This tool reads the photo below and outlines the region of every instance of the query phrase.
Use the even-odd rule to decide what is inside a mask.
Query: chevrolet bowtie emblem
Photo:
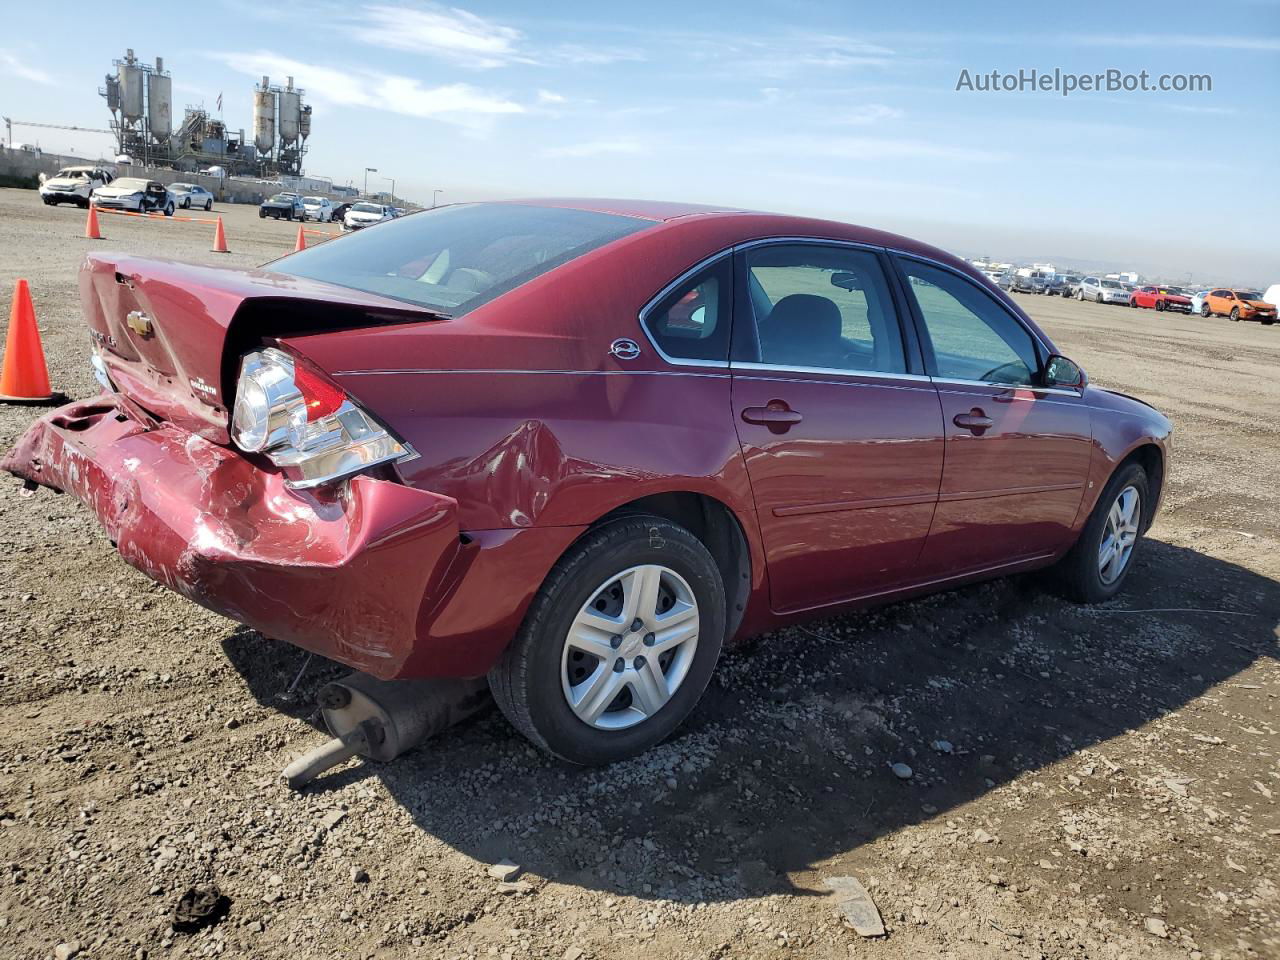
[[[152,324],[150,318],[140,311],[131,311],[127,314],[126,321],[128,327],[140,336],[146,337],[152,334]]]

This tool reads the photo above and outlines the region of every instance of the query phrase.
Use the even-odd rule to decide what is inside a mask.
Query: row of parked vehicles
[[[998,274],[993,271],[984,271],[988,278],[1007,291],[1088,300],[1101,304],[1116,304],[1139,308],[1197,314],[1203,317],[1223,316],[1235,321],[1256,319],[1266,326],[1275,323],[1280,302],[1280,284],[1273,285],[1264,293],[1254,289],[1224,287],[1193,291],[1179,286],[1154,284],[1138,285],[1107,277],[1049,273],[1038,270]]]
[[[303,195],[286,191],[275,194],[262,203],[259,210],[260,218],[268,218],[304,221],[311,220],[319,222],[339,222],[345,231],[355,230],[398,217],[401,211],[391,205],[361,200],[336,203],[325,197]]]
[[[199,209],[207,211],[212,209],[214,198],[210,191],[194,183],[175,183],[167,185],[146,178],[116,177],[109,169],[93,166],[74,166],[63,168],[40,184],[39,192],[43,202],[51,206],[70,203],[86,208],[92,204],[103,208],[122,209],[137,212],[161,212],[170,217],[176,209]]]

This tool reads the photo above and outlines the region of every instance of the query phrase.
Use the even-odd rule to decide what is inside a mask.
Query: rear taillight
[[[414,457],[412,449],[392,436],[385,427],[350,400],[339,387],[294,360],[290,355],[273,347],[246,355],[242,361],[231,427],[232,440],[245,452],[262,452],[278,466],[286,468],[289,486],[300,488],[312,487],[335,481],[378,464]]]

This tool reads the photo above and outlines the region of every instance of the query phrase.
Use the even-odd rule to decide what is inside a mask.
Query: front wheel
[[[163,212],[165,217],[171,217],[174,215],[175,209],[173,202],[168,202],[165,207]]]
[[[1240,318],[1239,308],[1233,307],[1230,312],[1229,319],[1234,322],[1238,322]]]
[[[585,535],[555,566],[532,603],[517,636],[488,676],[495,700],[509,721],[537,746],[571,763],[603,765],[642,753],[672,734],[697,704],[710,680],[725,636],[726,594],[718,567],[704,545],[685,528],[656,516],[636,515],[611,521]]]
[[[1096,301],[1099,305],[1104,303],[1104,298],[1103,294],[1099,293],[1096,296]]]
[[[211,211],[212,207],[212,200],[207,200],[204,207],[205,212]]]
[[[1076,543],[1059,564],[1066,594],[1073,600],[1083,603],[1099,603],[1113,598],[1121,589],[1128,575],[1146,529],[1150,500],[1148,476],[1140,464],[1130,462],[1114,473],[1097,502]]]
[[[1165,301],[1158,300],[1155,304],[1155,310],[1158,312],[1162,312],[1166,310],[1166,305]]]

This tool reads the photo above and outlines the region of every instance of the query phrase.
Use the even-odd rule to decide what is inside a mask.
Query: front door
[[[768,564],[771,602],[776,611],[795,611],[887,591],[913,580],[933,515],[942,469],[942,423],[937,393],[925,375],[913,340],[905,341],[881,254],[869,249],[810,243],[780,243],[752,247],[738,254],[732,370],[734,416],[753,491]]]
[[[1090,412],[1078,390],[1042,389],[1042,365],[1048,354],[1032,331],[1006,307],[968,277],[936,265],[904,257],[896,257],[917,314],[922,350],[939,394],[946,437],[945,462],[937,510],[922,561],[923,572],[931,578],[976,571],[1053,553],[1066,545],[1083,496],[1091,452]]]

